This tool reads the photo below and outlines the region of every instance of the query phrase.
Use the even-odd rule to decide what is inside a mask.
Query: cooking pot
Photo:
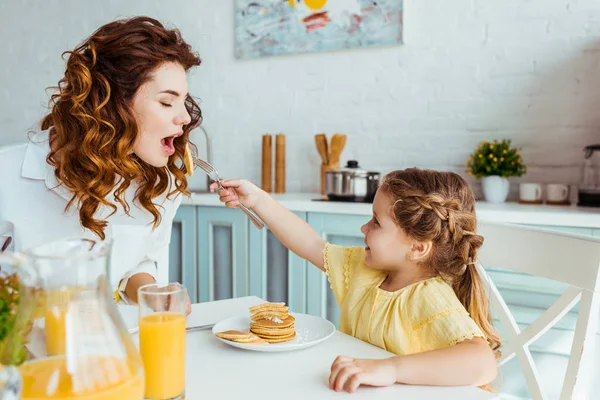
[[[368,171],[360,168],[357,160],[349,160],[344,168],[334,169],[325,171],[325,189],[328,199],[334,201],[365,202],[373,202],[374,197],[380,181],[380,172]]]

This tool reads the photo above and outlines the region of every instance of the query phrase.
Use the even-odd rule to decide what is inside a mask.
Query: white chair
[[[478,233],[484,236],[485,241],[478,255],[480,263],[478,267],[482,275],[487,281],[491,306],[498,317],[507,335],[503,344],[501,357],[498,364],[502,365],[516,356],[523,373],[531,396],[535,399],[546,399],[540,384],[539,374],[528,346],[550,329],[579,302],[579,311],[566,372],[560,396],[561,399],[587,399],[591,379],[596,331],[598,324],[599,300],[600,239],[514,225],[479,223]],[[547,278],[569,285],[561,297],[530,325],[521,331],[497,288],[483,269],[481,264],[529,274],[534,276]]]

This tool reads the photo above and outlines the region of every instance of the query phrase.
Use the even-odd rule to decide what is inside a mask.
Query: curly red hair
[[[46,161],[55,168],[55,176],[73,195],[67,205],[66,211],[76,202],[81,223],[104,240],[107,221],[94,218],[101,205],[112,209],[111,215],[117,212],[117,202],[129,214],[130,207],[123,196],[133,181],[140,183],[134,199],[154,216],[154,228],[160,223],[161,215],[153,199],[169,189],[168,198],[179,193],[188,194],[183,157],[190,131],[199,125],[202,119],[201,110],[189,94],[184,102],[192,121],[183,128],[183,135],[174,140],[175,153],[164,168],[148,165],[133,153],[133,145],[138,133],[138,126],[131,107],[133,97],[142,84],[150,80],[155,69],[167,62],[179,63],[186,71],[202,62],[182,38],[178,30],[165,28],[160,22],[147,16],[113,21],[101,27],[75,49],[62,54],[67,57],[65,73],[50,100],[50,113],[43,118],[40,128],[49,130],[50,151]],[[114,201],[108,198],[114,189]]]

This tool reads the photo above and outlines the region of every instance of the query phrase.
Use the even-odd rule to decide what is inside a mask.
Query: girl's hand
[[[238,179],[234,179],[232,180],[223,180],[221,183],[225,190],[219,190],[220,200],[222,202],[229,208],[236,208],[240,203],[249,208],[253,208],[258,202],[262,192],[257,186],[246,180]],[[219,188],[216,182],[210,185],[210,189],[215,190]]]
[[[388,386],[396,383],[396,369],[394,363],[389,359],[382,359],[378,360],[368,359],[355,359],[344,356],[338,356],[332,365],[329,383],[330,388],[338,392],[344,390],[352,394],[361,384],[372,386]]]

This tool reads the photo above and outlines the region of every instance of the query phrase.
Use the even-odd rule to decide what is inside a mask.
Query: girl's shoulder
[[[466,310],[458,298],[450,285],[440,277],[436,277],[414,284],[412,290],[407,294],[407,298],[404,305],[406,313],[412,325],[417,326],[421,324],[425,321],[433,320],[437,318],[457,313],[460,314],[466,313]]]
[[[361,247],[347,247],[326,243],[323,250],[323,257],[325,270],[327,274],[329,282],[339,303],[343,302],[350,287],[352,286],[353,290],[370,287],[378,281],[382,275],[381,271],[375,270],[367,266],[365,262],[365,249]]]

